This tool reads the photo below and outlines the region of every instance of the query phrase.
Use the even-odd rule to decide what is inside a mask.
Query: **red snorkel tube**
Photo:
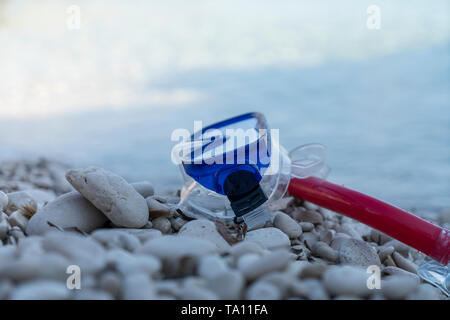
[[[289,157],[291,161],[291,177],[288,189],[290,194],[302,199],[359,221],[392,237],[420,251],[445,266],[449,263],[450,249],[450,231],[435,225],[401,209],[361,193],[333,183],[321,178],[326,176],[329,170],[326,164],[326,148],[319,144],[308,144],[296,148],[289,152]]]
[[[422,252],[442,264],[447,265],[449,261],[450,249],[450,230],[442,228],[420,218],[408,212],[376,199],[361,193],[327,181],[323,179],[315,177],[309,177],[304,179],[292,178],[289,185],[289,189],[290,194],[333,211],[357,220],[382,232]]]

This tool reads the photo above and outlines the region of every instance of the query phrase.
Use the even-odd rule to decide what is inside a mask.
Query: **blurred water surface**
[[[366,28],[366,8],[372,3],[365,1],[277,2],[224,2],[138,1],[131,3],[119,1],[78,1],[82,22],[80,30],[68,30],[66,25],[68,1],[49,1],[0,1],[0,158],[47,156],[57,158],[77,166],[98,165],[116,171],[131,180],[150,179],[161,190],[180,187],[179,171],[170,161],[171,142],[170,135],[175,128],[193,129],[193,120],[202,120],[206,124],[249,111],[263,111],[272,128],[280,128],[281,142],[289,149],[308,142],[321,142],[329,148],[330,179],[405,207],[432,210],[450,206],[450,45],[448,1],[379,1],[382,23],[380,31]]]

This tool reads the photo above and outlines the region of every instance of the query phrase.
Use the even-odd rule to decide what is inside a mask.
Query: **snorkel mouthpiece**
[[[257,227],[262,226],[269,220],[268,209],[264,204],[268,199],[261,187],[258,180],[248,171],[244,170],[239,170],[229,174],[225,180],[224,186],[224,190],[230,202],[231,207],[236,215],[235,222],[239,224],[245,222],[249,229],[253,229]]]

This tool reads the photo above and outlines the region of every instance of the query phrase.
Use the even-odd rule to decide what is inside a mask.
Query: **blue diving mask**
[[[210,125],[195,132],[188,139],[175,146],[172,157],[180,166],[184,181],[184,185],[181,192],[180,208],[189,216],[193,218],[203,217],[214,220],[220,220],[224,222],[245,223],[248,229],[253,229],[263,226],[270,218],[269,204],[283,197],[288,187],[293,167],[298,169],[295,176],[304,175],[308,168],[323,169],[323,158],[319,157],[321,161],[315,161],[302,167],[305,159],[303,152],[295,152],[302,155],[302,164],[293,165],[285,149],[279,145],[279,130],[270,130],[262,113],[248,113]],[[310,145],[316,147],[321,145]]]

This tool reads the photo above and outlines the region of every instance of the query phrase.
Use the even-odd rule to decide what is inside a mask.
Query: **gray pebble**
[[[278,300],[282,298],[281,293],[277,286],[267,282],[263,281],[257,281],[250,285],[246,293],[246,299],[251,300]]]
[[[394,260],[396,265],[401,268],[412,273],[417,274],[417,269],[418,269],[417,265],[413,262],[405,258],[400,254],[396,252],[394,252],[392,256]]]
[[[170,221],[166,218],[162,217],[159,217],[152,220],[152,224],[153,228],[158,230],[161,231],[162,234],[166,234],[170,233],[171,229],[171,225]]]
[[[276,213],[276,214],[273,222],[274,226],[282,231],[291,239],[293,239],[297,238],[302,234],[302,230],[298,223],[289,216],[281,211],[280,211]]]
[[[330,247],[327,243],[320,241],[313,245],[312,252],[313,254],[317,256],[325,259],[329,261],[334,262],[336,261],[338,257],[337,252]]]
[[[62,300],[69,299],[72,292],[66,286],[65,282],[58,281],[44,280],[38,280],[36,281],[23,283],[18,285],[12,292],[9,299],[16,300]]]
[[[246,279],[252,280],[260,277],[265,274],[272,272],[272,271],[281,270],[285,268],[291,259],[289,252],[284,250],[278,250],[271,252],[246,265],[242,269],[242,273]]]
[[[243,276],[238,272],[233,270],[229,270],[219,273],[213,277],[208,280],[208,286],[211,290],[215,292],[220,299],[231,300],[236,300],[241,298],[242,291],[245,283]]]
[[[380,266],[381,264],[379,257],[374,248],[367,243],[361,240],[353,239],[346,239],[341,245],[339,251],[339,259],[340,263],[346,264],[357,265],[367,267],[371,265],[375,265]]]

